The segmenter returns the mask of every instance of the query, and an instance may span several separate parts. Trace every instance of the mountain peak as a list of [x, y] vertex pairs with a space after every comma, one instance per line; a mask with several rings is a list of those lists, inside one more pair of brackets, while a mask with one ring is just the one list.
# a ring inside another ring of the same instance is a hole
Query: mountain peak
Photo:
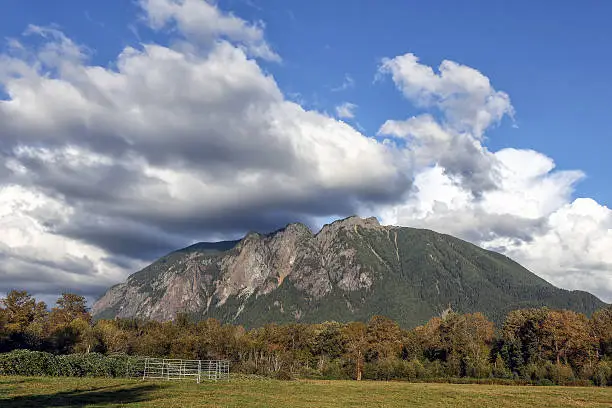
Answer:
[[234, 241], [219, 243], [201, 243], [163, 258], [110, 289], [92, 308], [95, 318], [136, 317], [166, 320], [174, 318], [178, 312], [187, 311], [202, 319], [212, 317], [228, 323], [244, 324], [251, 327], [273, 322], [368, 321], [374, 314], [382, 314], [395, 320], [405, 327], [419, 325], [449, 308], [461, 313], [483, 312], [489, 318], [498, 323], [511, 309], [540, 306], [569, 309], [588, 314], [605, 305], [593, 295], [558, 289], [508, 258], [456, 238], [431, 231], [404, 227], [383, 227], [375, 217], [365, 218], [351, 216], [325, 225], [315, 236], [305, 224], [293, 223], [278, 231], [268, 234], [249, 233], [236, 247]]
[[283, 229], [276, 231], [279, 232], [285, 232], [301, 234], [305, 234], [312, 235], [312, 232], [308, 226], [302, 223], [298, 222], [294, 223], [287, 224]]
[[377, 228], [381, 227], [381, 225], [376, 217], [362, 218], [356, 215], [351, 215], [351, 216], [341, 219], [333, 221], [332, 223], [326, 224], [323, 226], [322, 230], [330, 229], [343, 228], [355, 228], [356, 226], [366, 228]]

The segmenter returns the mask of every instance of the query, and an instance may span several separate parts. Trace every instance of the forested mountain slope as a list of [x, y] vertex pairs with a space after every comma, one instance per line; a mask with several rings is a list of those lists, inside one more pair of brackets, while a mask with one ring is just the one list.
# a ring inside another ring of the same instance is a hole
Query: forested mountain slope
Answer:
[[509, 310], [526, 307], [545, 306], [568, 309], [589, 314], [605, 304], [587, 292], [563, 290], [555, 287], [505, 256], [483, 249], [454, 237], [427, 230], [403, 227], [381, 226], [375, 218], [350, 217], [324, 226], [319, 233], [314, 234], [303, 224], [291, 224], [283, 229], [267, 235], [250, 233], [241, 240], [216, 243], [200, 243], [167, 255], [107, 291], [95, 304], [92, 311], [96, 318], [137, 317], [165, 320], [173, 318], [178, 312], [187, 312], [199, 319], [214, 317], [222, 321], [251, 327], [270, 322], [307, 322], [368, 320], [372, 315], [385, 315], [408, 327], [423, 323], [448, 308], [464, 313], [480, 311], [495, 322], [500, 322]]

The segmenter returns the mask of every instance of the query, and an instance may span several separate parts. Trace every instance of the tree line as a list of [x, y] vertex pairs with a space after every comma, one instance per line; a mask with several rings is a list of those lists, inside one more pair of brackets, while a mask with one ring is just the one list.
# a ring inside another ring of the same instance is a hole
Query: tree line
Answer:
[[463, 314], [451, 312], [431, 319], [423, 325], [409, 330], [403, 329], [395, 322], [383, 316], [374, 316], [367, 322], [266, 325], [248, 330], [238, 325], [222, 324], [214, 319], [192, 321], [187, 314], [179, 314], [174, 321], [164, 322], [136, 319], [92, 320], [82, 296], [65, 292], [51, 309], [24, 291], [13, 291], [0, 301], [0, 352], [24, 349], [61, 355], [75, 353], [98, 353], [114, 357], [125, 355], [195, 359], [229, 359], [232, 363], [232, 371], [283, 378], [303, 377], [337, 379], [422, 380], [475, 379], [542, 384], [583, 384], [612, 385], [612, 307], [596, 311], [590, 318], [574, 311], [543, 308], [522, 309], [509, 312], [499, 329], [481, 313]]

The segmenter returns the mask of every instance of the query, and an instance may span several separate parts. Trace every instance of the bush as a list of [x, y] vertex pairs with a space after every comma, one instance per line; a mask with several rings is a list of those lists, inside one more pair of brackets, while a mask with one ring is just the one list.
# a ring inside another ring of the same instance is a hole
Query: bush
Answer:
[[550, 361], [546, 361], [546, 362], [539, 364], [532, 363], [525, 366], [523, 372], [523, 377], [538, 385], [550, 385], [554, 384], [561, 385], [567, 385], [579, 383], [571, 366], [567, 364], [558, 363], [554, 363]]
[[327, 379], [351, 379], [350, 375], [347, 373], [347, 369], [354, 371], [354, 366], [344, 367], [341, 360], [336, 359], [329, 362], [325, 363], [321, 371], [322, 378]]
[[127, 368], [127, 359], [108, 357], [98, 353], [90, 353], [88, 354], [74, 354], [58, 356], [57, 357], [62, 367], [65, 371], [62, 375], [67, 376], [107, 377], [116, 377], [125, 375]]
[[499, 353], [498, 353], [492, 367], [492, 376], [496, 378], [503, 379], [513, 379], [513, 374], [507, 367], [504, 360]]
[[438, 359], [433, 361], [428, 361], [425, 363], [424, 378], [438, 378], [445, 377], [444, 368], [442, 364]]
[[612, 385], [612, 362], [608, 361], [600, 361], [596, 366], [593, 371], [591, 379], [595, 385], [604, 386], [608, 385]]
[[395, 377], [398, 378], [407, 380], [412, 381], [417, 378], [417, 374], [415, 366], [412, 361], [398, 360], [395, 366]]
[[547, 374], [547, 378], [559, 385], [565, 385], [571, 382], [575, 381], [575, 375], [570, 365], [564, 364], [559, 363], [555, 364], [548, 362], [546, 366]]
[[246, 374], [251, 375], [257, 374], [258, 370], [258, 368], [256, 364], [253, 360], [244, 360], [246, 361], [241, 361], [233, 365], [232, 370], [234, 372]]
[[387, 381], [395, 378], [396, 372], [395, 362], [390, 359], [384, 359], [375, 362], [365, 363], [364, 367], [363, 378], [371, 380], [385, 380]]
[[536, 385], [543, 386], [551, 386], [555, 385], [554, 382], [549, 379], [545, 378], [543, 379], [541, 379], [535, 382]]
[[49, 353], [25, 350], [15, 350], [11, 352], [0, 354], [0, 374], [5, 375], [43, 376], [53, 375], [52, 373], [56, 371], [57, 364], [55, 356]]
[[104, 377], [116, 377], [125, 376], [130, 361], [129, 357], [110, 357], [97, 353], [61, 355], [54, 355], [49, 353], [25, 350], [15, 350], [8, 353], [0, 354], [0, 375], [46, 376]]
[[491, 365], [485, 359], [478, 361], [465, 361], [465, 376], [473, 378], [489, 378], [492, 374], [492, 369]]
[[547, 376], [547, 371], [545, 367], [541, 365], [533, 363], [525, 365], [522, 371], [522, 374], [524, 378], [533, 382], [537, 382], [546, 378]]
[[275, 372], [273, 378], [280, 380], [294, 380], [295, 378], [294, 374], [287, 369], [283, 368], [282, 367], [279, 371]]
[[427, 372], [423, 364], [416, 358], [409, 361], [404, 360], [400, 360], [396, 361], [395, 366], [395, 378], [402, 379], [410, 381], [414, 381], [420, 379], [424, 379], [428, 377]]

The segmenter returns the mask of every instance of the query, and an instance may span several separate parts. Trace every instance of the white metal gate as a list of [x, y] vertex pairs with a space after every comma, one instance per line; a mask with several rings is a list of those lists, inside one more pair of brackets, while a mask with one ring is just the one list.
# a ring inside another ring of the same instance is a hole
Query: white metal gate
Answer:
[[172, 359], [150, 358], [144, 358], [143, 379], [162, 379], [171, 380], [194, 379], [199, 383], [202, 379], [215, 380], [222, 380], [229, 379], [229, 361], [225, 360], [194, 360]]

